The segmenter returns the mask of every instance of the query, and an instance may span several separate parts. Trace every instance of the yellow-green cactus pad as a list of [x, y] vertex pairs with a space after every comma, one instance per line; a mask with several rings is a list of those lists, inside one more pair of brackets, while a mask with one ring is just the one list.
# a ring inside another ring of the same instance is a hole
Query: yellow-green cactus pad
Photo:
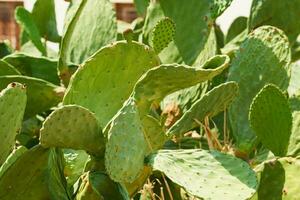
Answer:
[[81, 150], [85, 150], [90, 153], [94, 155], [101, 155], [104, 150], [104, 137], [102, 133], [101, 129], [95, 115], [85, 108], [75, 105], [67, 105], [57, 109], [50, 114], [44, 122], [40, 132], [40, 142], [43, 147], [54, 147], [67, 148]]
[[214, 88], [207, 93], [200, 99], [193, 104], [189, 110], [185, 112], [183, 116], [168, 130], [168, 134], [177, 135], [187, 132], [193, 128], [199, 126], [194, 119], [196, 119], [201, 122], [203, 121], [205, 117], [213, 117], [219, 113], [225, 110], [231, 103], [234, 99], [238, 93], [238, 85], [234, 82], [229, 82], [220, 85]]
[[280, 90], [280, 89], [273, 85], [266, 85], [257, 95], [254, 99], [251, 105], [249, 114], [250, 124], [258, 138], [262, 143], [265, 147], [272, 151], [276, 156], [285, 156], [287, 151], [288, 146], [292, 128], [292, 115], [287, 98]]
[[44, 112], [55, 106], [62, 100], [64, 89], [58, 86], [48, 82], [41, 79], [24, 76], [16, 75], [10, 75], [8, 76], [0, 76], [0, 89], [4, 88], [10, 83], [14, 82], [18, 82], [26, 86], [27, 102], [25, 113], [25, 117], [26, 119], [36, 115], [37, 114]]
[[73, 104], [80, 105], [88, 109], [95, 114], [102, 128], [105, 127], [110, 120], [118, 111], [129, 97], [138, 79], [148, 70], [159, 65], [159, 59], [150, 48], [142, 44], [133, 41], [129, 43], [121, 41], [101, 49], [85, 63], [78, 70], [71, 80], [69, 87], [64, 98], [64, 104]]
[[237, 149], [245, 153], [249, 153], [253, 148], [256, 141], [256, 137], [253, 131], [250, 127], [250, 124], [248, 120], [248, 115], [251, 102], [257, 93], [267, 84], [271, 83], [276, 85], [283, 90], [287, 89], [289, 83], [291, 54], [288, 39], [284, 34], [284, 32], [272, 26], [263, 26], [258, 28], [249, 34], [247, 39], [242, 43], [229, 69], [228, 80], [237, 82], [239, 86], [239, 94], [229, 109], [229, 117], [232, 129], [232, 132], [236, 140]]
[[121, 110], [117, 114], [111, 122], [109, 127], [108, 134], [108, 140], [106, 144], [105, 157], [105, 166], [108, 174], [114, 181], [119, 182], [126, 182], [131, 183], [139, 176], [143, 169], [144, 165], [144, 158], [146, 154], [147, 147], [147, 143], [143, 133], [143, 129], [138, 110], [133, 100], [134, 99], [129, 99]]
[[5, 89], [1, 91], [0, 96], [0, 138], [1, 136], [0, 145], [0, 166], [4, 162], [12, 150], [15, 144], [15, 139], [16, 135], [20, 132], [21, 127], [27, 99], [26, 95], [26, 91], [25, 87], [21, 84], [17, 83], [12, 83], [5, 88]]
[[146, 158], [146, 163], [154, 169], [162, 172], [174, 182], [185, 189], [189, 193], [199, 198], [214, 200], [245, 200], [250, 198], [255, 193], [257, 186], [257, 180], [254, 172], [247, 163], [233, 156], [215, 151], [209, 151], [196, 149], [194, 150], [159, 150], [156, 154], [152, 154]]

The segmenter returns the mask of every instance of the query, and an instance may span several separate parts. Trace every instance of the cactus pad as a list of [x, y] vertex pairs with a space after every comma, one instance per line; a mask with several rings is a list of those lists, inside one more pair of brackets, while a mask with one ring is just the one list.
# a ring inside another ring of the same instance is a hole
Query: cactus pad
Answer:
[[255, 174], [247, 163], [235, 157], [215, 151], [209, 151], [197, 149], [198, 150], [160, 150], [157, 154], [153, 154], [146, 158], [147, 164], [153, 167], [154, 170], [157, 170], [162, 172], [174, 182], [182, 187], [191, 194], [199, 198], [215, 200], [232, 200], [234, 199], [245, 200], [251, 197], [255, 192], [257, 186], [257, 182]]
[[75, 200], [100, 200], [109, 199], [114, 200], [112, 199], [121, 200], [128, 200], [130, 199], [125, 188], [119, 183], [117, 183], [113, 181], [109, 178], [109, 176], [104, 173], [99, 171], [94, 171], [96, 172], [88, 172], [82, 176], [82, 180], [81, 185], [77, 194]]
[[0, 96], [0, 135], [1, 139], [0, 146], [0, 165], [5, 161], [7, 156], [9, 155], [13, 148], [15, 144], [15, 137], [19, 132], [21, 128], [24, 113], [26, 104], [26, 90], [22, 84], [16, 83], [11, 83], [7, 88], [1, 91]]
[[57, 159], [57, 154], [56, 150], [52, 149], [45, 149], [40, 146], [36, 146], [29, 150], [24, 153], [8, 168], [6, 170], [0, 178], [0, 200], [20, 200], [29, 199], [33, 200], [50, 199], [54, 199], [69, 200], [68, 196], [67, 191], [63, 184], [64, 183], [64, 179], [61, 173], [62, 173], [63, 168], [59, 168], [60, 172], [57, 171], [58, 167], [63, 167], [58, 163], [62, 161]]
[[169, 18], [164, 18], [157, 22], [156, 26], [154, 28], [152, 33], [152, 37], [151, 42], [154, 49], [157, 54], [161, 52], [162, 50], [168, 46], [170, 42], [174, 39], [175, 33], [175, 28], [176, 30], [175, 23]]
[[18, 75], [21, 73], [11, 65], [8, 63], [2, 60], [0, 60], [0, 76], [11, 75]]
[[251, 126], [259, 139], [265, 147], [272, 151], [276, 156], [285, 156], [288, 146], [291, 133], [292, 125], [292, 116], [291, 111], [289, 107], [288, 101], [284, 94], [274, 85], [266, 85], [257, 95], [254, 99], [251, 105], [249, 115], [250, 122]]
[[100, 123], [101, 127], [105, 127], [107, 124], [122, 106], [124, 102], [128, 99], [133, 89], [136, 82], [140, 77], [140, 76], [153, 67], [159, 65], [158, 57], [155, 54], [149, 47], [133, 41], [129, 43], [122, 41], [103, 48], [99, 51], [84, 64], [79, 69], [74, 76], [70, 84], [64, 99], [64, 104], [73, 104], [80, 105], [95, 113], [97, 118]]
[[[203, 67], [198, 69], [190, 67], [185, 65], [171, 64], [166, 64], [152, 69], [147, 72], [137, 83], [134, 90], [135, 91], [134, 96], [137, 102], [140, 111], [144, 112], [148, 112], [150, 105], [154, 102], [159, 103], [163, 98], [169, 94], [178, 90], [186, 88], [205, 81], [210, 80], [215, 76], [219, 74], [228, 67], [229, 61], [229, 57], [225, 56], [215, 56], [206, 62]], [[214, 69], [205, 69], [206, 68], [212, 68]], [[146, 113], [141, 113], [142, 116]], [[189, 81], [187, 81], [187, 76], [188, 78]]]
[[229, 70], [228, 79], [230, 81], [235, 81], [238, 83], [240, 91], [238, 96], [232, 104], [229, 111], [229, 118], [231, 123], [233, 134], [236, 140], [236, 144], [239, 151], [246, 153], [251, 151], [255, 145], [256, 139], [255, 135], [250, 126], [248, 119], [249, 108], [252, 101], [255, 96], [266, 84], [271, 83], [277, 85], [280, 89], [284, 90], [288, 87], [289, 81], [290, 66], [291, 54], [288, 39], [281, 30], [271, 26], [263, 26], [258, 28], [249, 34], [247, 39], [242, 44], [239, 50], [236, 54], [235, 59], [232, 60], [232, 64]]
[[296, 199], [300, 198], [299, 190], [300, 190], [299, 180], [300, 160], [295, 158], [284, 157], [277, 159], [268, 161], [264, 163], [257, 167], [258, 175], [260, 179], [260, 185], [258, 189], [257, 193], [254, 198], [251, 198], [251, 200], [280, 199], [285, 200]]
[[143, 131], [144, 131], [139, 117], [139, 113], [133, 100], [129, 99], [124, 106], [118, 113], [114, 118], [111, 123], [108, 132], [108, 140], [106, 145], [105, 156], [105, 166], [109, 176], [116, 182], [126, 182], [130, 183], [134, 181], [140, 174], [143, 169], [144, 165], [144, 158], [146, 153], [147, 143], [144, 137]]
[[6, 87], [9, 83], [14, 82], [18, 82], [25, 85], [26, 87], [27, 99], [27, 103], [25, 111], [25, 115], [24, 118], [27, 118], [26, 119], [48, 110], [52, 107], [57, 105], [62, 99], [63, 94], [64, 90], [60, 87], [46, 81], [40, 79], [24, 76], [14, 75], [11, 75], [7, 76], [0, 76], [0, 89], [2, 89]]
[[[68, 13], [67, 21], [65, 24], [65, 28], [62, 39], [61, 44], [59, 66], [60, 75], [65, 85], [69, 80], [71, 73], [68, 68], [68, 66], [73, 64], [77, 65], [82, 63], [91, 56], [103, 46], [115, 41], [117, 37], [117, 27], [115, 13], [111, 2], [107, 0], [86, 0], [78, 2], [72, 2], [72, 7], [71, 13]], [[82, 31], [87, 29], [87, 23], [89, 26], [88, 31]], [[75, 5], [73, 8], [73, 4]]]
[[85, 150], [90, 153], [94, 155], [101, 155], [104, 150], [104, 137], [99, 126], [95, 115], [88, 110], [82, 107], [75, 105], [67, 105], [59, 108], [50, 114], [44, 122], [40, 132], [40, 142], [43, 147], [53, 147], [68, 148], [80, 150]]
[[200, 122], [204, 120], [205, 117], [212, 117], [225, 110], [234, 99], [238, 92], [238, 85], [234, 82], [229, 82], [220, 85], [211, 90], [207, 93], [200, 99], [194, 103], [188, 111], [184, 113], [184, 115], [168, 130], [168, 134], [179, 134], [184, 133], [199, 125], [193, 120], [196, 119], [200, 121]]

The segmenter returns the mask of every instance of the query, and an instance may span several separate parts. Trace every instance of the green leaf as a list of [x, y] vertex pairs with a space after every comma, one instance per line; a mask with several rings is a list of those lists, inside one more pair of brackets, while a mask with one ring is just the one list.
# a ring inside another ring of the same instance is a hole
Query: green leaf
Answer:
[[7, 157], [13, 149], [15, 143], [15, 139], [16, 135], [20, 132], [21, 127], [27, 99], [26, 94], [26, 90], [22, 84], [16, 83], [12, 83], [5, 88], [5, 89], [1, 91], [0, 96], [0, 135], [1, 139], [0, 146], [0, 166], [5, 161]]
[[201, 122], [203, 121], [206, 116], [210, 118], [225, 110], [235, 98], [238, 92], [238, 85], [234, 82], [229, 82], [220, 85], [214, 88], [207, 93], [200, 99], [193, 104], [189, 110], [185, 112], [181, 118], [167, 131], [167, 134], [172, 135], [178, 135], [186, 132], [200, 125], [193, 120], [196, 119]]
[[57, 109], [48, 116], [44, 122], [42, 127], [40, 131], [40, 142], [42, 146], [46, 148], [51, 147], [67, 148], [79, 150], [85, 150], [90, 153], [94, 155], [102, 155], [104, 151], [104, 137], [98, 122], [94, 114], [85, 108], [75, 105], [67, 105]]
[[255, 192], [257, 186], [257, 182], [255, 174], [247, 163], [235, 157], [215, 151], [209, 151], [196, 149], [194, 150], [159, 150], [156, 154], [152, 154], [146, 158], [146, 163], [154, 169], [162, 172], [174, 182], [184, 188], [189, 193], [199, 198], [215, 200], [232, 200], [234, 199], [245, 200], [251, 197]]
[[23, 29], [27, 34], [29, 38], [37, 48], [45, 57], [46, 53], [47, 55], [46, 50], [42, 42], [41, 41], [41, 36], [37, 27], [32, 17], [31, 13], [24, 8], [22, 7], [18, 7], [15, 11], [15, 15], [16, 21], [20, 24]]
[[292, 128], [292, 115], [287, 98], [285, 96], [280, 90], [280, 89], [273, 85], [266, 85], [257, 95], [254, 99], [250, 107], [249, 118], [251, 126], [258, 138], [262, 143], [265, 147], [272, 151], [276, 156], [284, 156], [286, 155]]
[[229, 116], [232, 132], [236, 140], [236, 146], [238, 150], [244, 153], [248, 153], [252, 151], [256, 142], [256, 137], [250, 126], [248, 119], [249, 108], [252, 101], [255, 96], [265, 85], [270, 83], [276, 85], [283, 90], [287, 89], [289, 81], [291, 54], [289, 46], [288, 39], [281, 30], [271, 26], [262, 26], [250, 33], [247, 39], [243, 42], [235, 56], [229, 69], [228, 80], [237, 82], [240, 90], [239, 94], [229, 109]]

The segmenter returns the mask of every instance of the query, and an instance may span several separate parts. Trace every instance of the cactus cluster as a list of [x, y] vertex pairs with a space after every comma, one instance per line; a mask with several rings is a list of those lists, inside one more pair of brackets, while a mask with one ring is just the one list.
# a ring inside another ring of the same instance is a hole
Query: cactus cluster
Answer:
[[[199, 199], [218, 200], [222, 199], [237, 200], [299, 199], [300, 112], [299, 57], [299, 16], [300, 0], [254, 0], [249, 17], [239, 17], [233, 23], [225, 36], [216, 21], [230, 5], [233, 0], [192, 0], [188, 1], [174, 0], [134, 0], [139, 17], [130, 24], [116, 19], [116, 13], [110, 0], [71, 0], [65, 18], [62, 36], [57, 33], [54, 0], [37, 0], [31, 12], [22, 7], [16, 8], [15, 17], [21, 28], [21, 48], [15, 51], [6, 41], [0, 43], [0, 200], [150, 200], [163, 199], [178, 200]], [[59, 51], [55, 52], [47, 45], [49, 41], [59, 43]], [[289, 9], [282, 13], [283, 6]]]

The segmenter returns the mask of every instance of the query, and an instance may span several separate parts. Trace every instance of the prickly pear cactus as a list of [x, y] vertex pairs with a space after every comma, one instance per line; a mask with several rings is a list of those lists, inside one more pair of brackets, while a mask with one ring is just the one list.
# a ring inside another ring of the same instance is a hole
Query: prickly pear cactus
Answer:
[[[42, 79], [50, 82], [57, 85], [60, 85], [60, 80], [58, 76], [57, 67], [57, 60], [44, 57], [40, 56], [38, 57], [23, 53], [14, 53], [3, 58], [4, 61], [10, 64], [15, 67], [18, 71], [20, 71], [22, 75], [29, 76]], [[4, 75], [8, 75], [10, 74], [6, 74]]]
[[108, 133], [108, 140], [106, 144], [105, 155], [105, 166], [109, 176], [116, 182], [125, 182], [132, 183], [141, 173], [143, 169], [144, 165], [144, 158], [146, 154], [147, 147], [147, 143], [144, 136], [144, 132], [140, 118], [137, 108], [133, 99], [129, 99], [124, 105], [122, 109], [118, 112], [107, 128], [109, 128]]
[[175, 28], [176, 30], [175, 23], [169, 18], [164, 18], [157, 22], [157, 23], [152, 32], [151, 41], [152, 46], [157, 54], [161, 52], [162, 50], [168, 46], [170, 42], [174, 39], [175, 33]]
[[1, 115], [0, 120], [0, 138], [1, 136], [0, 145], [0, 166], [5, 161], [7, 156], [9, 155], [13, 148], [15, 144], [15, 139], [16, 135], [20, 132], [21, 127], [27, 99], [26, 95], [26, 91], [25, 87], [21, 84], [17, 83], [11, 83], [7, 88], [1, 91], [0, 96], [0, 111]]
[[287, 157], [277, 159], [268, 161], [264, 163], [257, 167], [258, 176], [260, 180], [260, 184], [257, 192], [251, 200], [277, 199], [287, 200], [294, 199], [300, 199], [299, 188], [300, 190], [299, 182], [299, 178], [298, 173], [300, 169], [300, 163], [299, 159], [295, 158]]
[[299, 18], [300, 0], [291, 0], [287, 1], [277, 0], [254, 0], [252, 3], [251, 12], [248, 23], [248, 27], [250, 31], [260, 26], [265, 25], [271, 25], [279, 28], [287, 34], [292, 44], [295, 41], [300, 32], [300, 23]]
[[28, 37], [39, 51], [43, 54], [42, 55], [46, 56], [47, 54], [45, 47], [42, 42], [40, 33], [32, 17], [31, 13], [24, 8], [22, 7], [18, 7], [15, 11], [15, 16], [16, 20], [21, 26], [24, 31], [28, 36]]
[[33, 200], [50, 199], [54, 199], [69, 200], [70, 198], [68, 193], [65, 187], [65, 181], [62, 173], [63, 169], [62, 160], [59, 159], [59, 155], [57, 151], [53, 149], [45, 149], [40, 146], [36, 146], [22, 154], [16, 161], [3, 172], [1, 172], [2, 176], [0, 178], [0, 199], [7, 200], [15, 199], [16, 200], [20, 200], [29, 199]]
[[[153, 50], [144, 45], [133, 41], [129, 43], [121, 41], [101, 49], [85, 63], [78, 70], [74, 76], [64, 98], [64, 104], [75, 104], [80, 105], [88, 109], [95, 114], [102, 128], [105, 127], [107, 124], [122, 106], [124, 102], [128, 99], [136, 82], [140, 77], [144, 73], [155, 66], [159, 65], [159, 61]], [[93, 85], [85, 84], [88, 82], [93, 83]]]
[[94, 171], [96, 172], [88, 172], [84, 174], [81, 178], [81, 185], [78, 192], [77, 193], [75, 200], [102, 200], [109, 199], [124, 200], [128, 200], [130, 199], [126, 190], [120, 183], [117, 183], [111, 180], [108, 175], [104, 173], [99, 171]]
[[[75, 5], [66, 19], [65, 28], [62, 39], [61, 44], [59, 64], [59, 73], [61, 78], [65, 84], [67, 84], [72, 73], [69, 69], [68, 65], [77, 65], [82, 63], [88, 58], [92, 55], [100, 48], [110, 43], [115, 41], [117, 36], [117, 29], [115, 13], [111, 2], [107, 0], [100, 0], [96, 1], [92, 0], [83, 0], [79, 2], [72, 2], [71, 6]], [[86, 27], [87, 23], [89, 26], [89, 31], [84, 31]]]
[[6, 62], [2, 60], [0, 60], [0, 76], [11, 75], [20, 75], [20, 72], [16, 69], [15, 68], [15, 67]]
[[247, 24], [248, 18], [243, 16], [239, 16], [241, 17], [236, 18], [232, 23], [229, 28], [226, 36], [226, 43], [230, 42], [233, 39], [241, 33], [247, 28]]
[[27, 119], [40, 113], [44, 112], [57, 105], [62, 99], [64, 89], [58, 86], [48, 82], [41, 79], [24, 76], [16, 75], [11, 75], [7, 76], [0, 76], [0, 89], [5, 88], [9, 83], [16, 82], [26, 85], [27, 101], [24, 118]]
[[185, 112], [183, 116], [167, 131], [167, 135], [178, 135], [187, 132], [193, 128], [200, 125], [193, 120], [196, 119], [201, 122], [203, 121], [205, 117], [212, 117], [225, 110], [230, 104], [234, 99], [238, 93], [238, 85], [234, 82], [229, 82], [220, 85], [214, 88], [207, 93], [200, 99], [193, 104], [189, 110]]
[[230, 155], [228, 155], [215, 151], [209, 151], [197, 149], [198, 150], [159, 150], [156, 154], [152, 154], [146, 158], [146, 163], [154, 169], [162, 172], [174, 182], [181, 186], [188, 192], [196, 197], [201, 198], [215, 200], [223, 199], [226, 200], [230, 200], [234, 199], [245, 200], [249, 198], [254, 194], [257, 187], [257, 182], [255, 174], [247, 163]]
[[240, 48], [232, 62], [232, 64], [229, 70], [228, 81], [236, 81], [239, 85], [239, 94], [231, 106], [229, 113], [229, 118], [231, 123], [233, 134], [236, 140], [236, 144], [239, 151], [246, 153], [253, 149], [255, 142], [255, 135], [250, 126], [248, 119], [249, 108], [253, 98], [266, 84], [271, 83], [276, 85], [283, 90], [287, 89], [289, 81], [291, 56], [288, 39], [281, 30], [271, 26], [263, 26], [258, 28], [249, 34], [247, 40], [243, 42]]
[[[134, 90], [134, 97], [136, 101], [142, 116], [148, 113], [150, 107], [153, 102], [158, 103], [166, 96], [171, 93], [181, 89], [186, 88], [211, 79], [222, 72], [222, 71], [228, 67], [229, 62], [229, 58], [226, 56], [215, 56], [207, 61], [203, 66], [203, 68], [196, 69], [185, 65], [171, 64], [166, 64], [152, 69], [147, 72], [137, 83]], [[204, 68], [209, 66], [213, 69], [206, 69]], [[186, 81], [186, 77], [189, 77], [189, 81]]]
[[85, 150], [93, 155], [102, 155], [104, 151], [104, 137], [102, 133], [101, 129], [95, 115], [88, 110], [80, 106], [74, 105], [67, 105], [59, 108], [49, 115], [45, 121], [44, 120], [43, 126], [40, 131], [40, 142], [42, 146], [46, 148], [50, 147], [71, 148], [69, 149]]
[[287, 98], [285, 96], [280, 90], [280, 89], [273, 85], [266, 85], [257, 95], [254, 99], [250, 107], [249, 117], [251, 126], [258, 138], [261, 143], [270, 150], [277, 156], [284, 156], [286, 155], [290, 137], [292, 128], [292, 115]]

